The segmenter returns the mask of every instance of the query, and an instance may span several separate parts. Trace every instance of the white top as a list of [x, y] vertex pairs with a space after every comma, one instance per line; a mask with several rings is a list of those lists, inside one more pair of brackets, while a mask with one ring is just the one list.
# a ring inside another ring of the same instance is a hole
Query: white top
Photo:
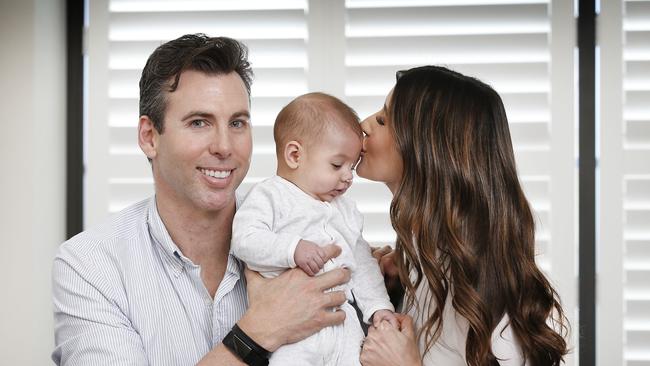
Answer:
[[264, 276], [273, 277], [287, 269], [296, 267], [294, 256], [295, 249], [300, 239], [311, 241], [319, 245], [334, 243], [343, 248], [340, 256], [325, 263], [324, 272], [339, 267], [345, 267], [351, 269], [351, 281], [344, 287], [350, 301], [350, 288], [362, 312], [365, 323], [377, 310], [384, 309], [393, 310], [377, 262], [372, 256], [368, 243], [362, 237], [363, 218], [353, 202], [344, 196], [340, 196], [329, 202], [320, 201], [310, 196], [292, 183], [278, 176], [273, 176], [253, 187], [236, 213], [233, 223], [231, 253], [245, 262], [249, 268], [258, 271]]
[[[442, 316], [443, 320], [443, 326], [439, 337], [424, 356], [423, 361], [424, 366], [442, 365], [449, 366], [463, 366], [467, 365], [465, 354], [466, 340], [469, 327], [469, 322], [452, 307], [452, 296], [447, 295], [446, 301]], [[521, 366], [526, 364], [517, 341], [514, 336], [512, 329], [508, 324], [509, 319], [506, 313], [492, 333], [492, 351], [501, 366]], [[416, 291], [415, 306], [406, 313], [413, 317], [416, 331], [421, 329], [429, 314], [425, 309], [434, 307], [428, 306], [433, 300], [427, 284], [424, 279]], [[420, 337], [420, 353], [424, 352], [425, 346], [425, 335]]]

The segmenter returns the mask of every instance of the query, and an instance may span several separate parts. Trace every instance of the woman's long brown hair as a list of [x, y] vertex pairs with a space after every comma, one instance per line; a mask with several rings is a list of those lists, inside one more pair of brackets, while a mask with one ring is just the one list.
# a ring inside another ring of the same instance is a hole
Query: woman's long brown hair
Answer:
[[425, 302], [424, 324], [418, 336], [425, 338], [426, 350], [430, 349], [442, 330], [442, 310], [447, 296], [452, 296], [453, 308], [469, 322], [466, 346], [466, 361], [470, 366], [497, 365], [497, 360], [491, 349], [492, 332], [505, 314], [527, 362], [532, 365], [559, 365], [567, 351], [566, 337], [568, 324], [556, 292], [535, 263], [533, 215], [519, 182], [507, 119], [501, 98], [491, 87], [477, 80], [441, 67], [425, 66], [406, 71], [399, 76], [388, 106], [389, 122], [404, 165], [403, 177], [391, 203], [390, 213], [393, 226], [397, 234], [396, 251], [401, 283], [405, 284], [407, 307], [415, 306], [415, 291], [424, 280], [432, 297]]

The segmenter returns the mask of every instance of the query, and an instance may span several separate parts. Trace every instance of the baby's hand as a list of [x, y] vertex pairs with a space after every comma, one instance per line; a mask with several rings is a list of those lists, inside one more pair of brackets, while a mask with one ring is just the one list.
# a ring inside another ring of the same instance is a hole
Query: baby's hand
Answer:
[[387, 321], [390, 325], [396, 329], [399, 329], [399, 323], [393, 312], [388, 310], [377, 310], [373, 315], [372, 321], [375, 328], [379, 328], [380, 324], [384, 321]]
[[295, 250], [294, 257], [295, 263], [306, 273], [311, 276], [316, 275], [323, 267], [326, 261], [327, 255], [324, 249], [311, 241], [300, 240]]

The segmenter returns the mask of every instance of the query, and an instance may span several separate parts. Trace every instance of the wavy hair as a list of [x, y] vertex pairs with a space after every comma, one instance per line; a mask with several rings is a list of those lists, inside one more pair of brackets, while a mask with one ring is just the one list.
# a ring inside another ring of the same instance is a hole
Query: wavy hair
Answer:
[[400, 73], [388, 107], [390, 126], [403, 161], [404, 172], [390, 207], [391, 220], [397, 235], [396, 254], [401, 282], [405, 285], [407, 309], [414, 306], [416, 289], [424, 280], [432, 297], [425, 302], [425, 321], [417, 336], [424, 337], [427, 352], [442, 332], [442, 306], [451, 293], [454, 310], [468, 320], [469, 326], [465, 351], [468, 366], [497, 365], [497, 360], [491, 349], [491, 336], [502, 317], [507, 314], [513, 331], [525, 358], [532, 365], [559, 365], [567, 351], [568, 324], [557, 293], [535, 263], [534, 240], [535, 225], [532, 212], [519, 182], [507, 119], [501, 98], [491, 87], [478, 80], [439, 66], [423, 66]]

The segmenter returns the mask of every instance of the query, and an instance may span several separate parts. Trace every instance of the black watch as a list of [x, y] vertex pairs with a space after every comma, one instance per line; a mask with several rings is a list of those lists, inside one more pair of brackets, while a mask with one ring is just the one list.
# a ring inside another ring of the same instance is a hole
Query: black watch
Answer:
[[222, 341], [222, 344], [249, 366], [267, 366], [269, 363], [269, 358], [271, 353], [258, 344], [247, 335], [235, 324], [231, 330]]

